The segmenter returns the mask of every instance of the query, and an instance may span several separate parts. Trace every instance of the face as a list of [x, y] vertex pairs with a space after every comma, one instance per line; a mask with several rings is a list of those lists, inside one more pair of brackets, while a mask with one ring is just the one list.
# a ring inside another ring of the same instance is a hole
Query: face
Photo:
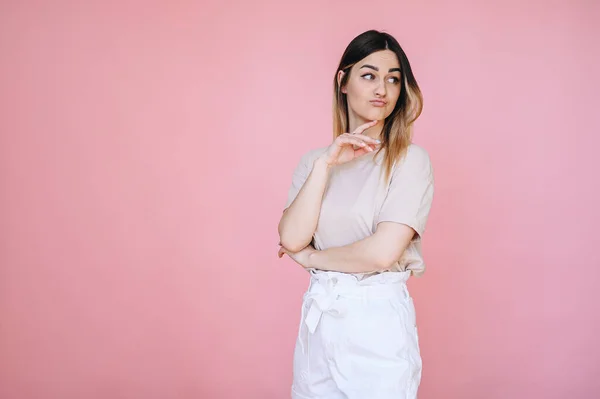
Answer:
[[[351, 118], [366, 122], [373, 120], [383, 120], [391, 114], [399, 97], [401, 88], [401, 75], [399, 62], [395, 53], [390, 50], [383, 50], [371, 54], [352, 66], [349, 78], [345, 86], [341, 88], [342, 92], [347, 94], [348, 105]], [[338, 82], [340, 82], [344, 72], [338, 71]]]

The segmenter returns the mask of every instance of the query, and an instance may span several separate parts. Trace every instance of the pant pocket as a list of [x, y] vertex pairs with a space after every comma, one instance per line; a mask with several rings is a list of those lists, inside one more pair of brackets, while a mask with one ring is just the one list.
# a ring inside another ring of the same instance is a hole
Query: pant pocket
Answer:
[[407, 300], [407, 306], [409, 317], [409, 321], [412, 326], [416, 328], [417, 325], [416, 320], [416, 311], [414, 303], [413, 298], [409, 296]]
[[302, 352], [305, 353], [307, 352], [307, 348], [305, 347], [308, 336], [308, 332], [307, 327], [305, 322], [305, 318], [308, 311], [307, 305], [306, 301], [303, 300], [301, 307], [300, 315], [300, 319], [298, 324], [297, 333], [297, 348], [301, 349]]
[[305, 316], [307, 311], [305, 302], [302, 302], [301, 313], [298, 329], [296, 342], [293, 357], [293, 380], [292, 385], [293, 389], [303, 393], [309, 378], [309, 341], [307, 325], [304, 322]]
[[407, 398], [416, 398], [416, 393], [420, 384], [422, 365], [422, 361], [420, 353], [418, 334], [416, 323], [416, 315], [413, 301], [411, 297], [406, 297], [402, 299], [393, 301], [398, 313], [398, 319], [401, 321], [404, 332], [405, 342], [401, 356], [408, 363], [408, 368], [403, 376]]
[[418, 333], [416, 321], [416, 314], [413, 299], [409, 296], [401, 299], [395, 298], [390, 300], [391, 304], [395, 311], [396, 315], [396, 319], [399, 324], [399, 328], [402, 332], [402, 335], [407, 342], [408, 347], [416, 347], [417, 352], [420, 353], [419, 348]]

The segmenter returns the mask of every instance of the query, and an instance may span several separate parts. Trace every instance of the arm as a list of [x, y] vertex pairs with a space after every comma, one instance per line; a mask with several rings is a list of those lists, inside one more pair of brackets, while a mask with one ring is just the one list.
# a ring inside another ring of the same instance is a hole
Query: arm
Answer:
[[379, 120], [374, 120], [358, 127], [352, 134], [344, 133], [336, 137], [333, 143], [324, 150], [316, 160], [312, 161], [312, 152], [305, 154], [295, 171], [292, 181], [292, 186], [288, 194], [288, 207], [284, 212], [278, 227], [281, 245], [292, 252], [296, 252], [306, 248], [311, 241], [317, 227], [323, 197], [329, 177], [331, 165], [340, 165], [374, 150], [381, 142], [361, 133], [365, 130], [377, 124]]
[[315, 162], [305, 182], [292, 203], [284, 212], [278, 227], [281, 245], [292, 252], [298, 252], [307, 246], [311, 241], [317, 226], [321, 209], [322, 198], [328, 181], [330, 167], [322, 158], [318, 158]]
[[411, 145], [407, 150], [406, 156], [398, 166], [394, 169], [386, 197], [376, 219], [377, 225], [376, 230], [373, 235], [349, 245], [320, 251], [312, 251], [307, 255], [306, 267], [325, 270], [356, 273], [386, 270], [395, 262], [399, 260], [415, 235], [421, 237], [425, 230], [425, 226], [432, 204], [434, 188], [433, 171], [429, 155], [422, 147]]
[[387, 269], [394, 263], [399, 260], [404, 251], [408, 246], [415, 233], [413, 229], [407, 225], [393, 222], [383, 222], [378, 224], [376, 232], [367, 238], [345, 246], [326, 249], [321, 251], [313, 250], [309, 252], [306, 263], [303, 267], [331, 271], [354, 273], [374, 272]]
[[346, 246], [317, 251], [313, 248], [309, 247], [297, 253], [289, 253], [284, 247], [285, 252], [297, 262], [306, 268], [355, 273], [370, 272], [388, 269], [393, 263], [399, 260], [415, 235], [421, 237], [425, 230], [425, 226], [432, 204], [434, 189], [433, 171], [428, 154], [425, 150], [417, 146], [411, 146], [403, 164], [395, 169], [386, 197], [381, 209], [376, 218], [377, 227], [373, 235]]

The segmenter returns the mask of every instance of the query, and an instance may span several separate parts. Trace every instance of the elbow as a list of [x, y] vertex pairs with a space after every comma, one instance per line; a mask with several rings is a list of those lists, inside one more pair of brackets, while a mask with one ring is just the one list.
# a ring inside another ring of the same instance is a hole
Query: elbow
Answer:
[[300, 251], [310, 244], [310, 240], [312, 240], [312, 236], [307, 239], [303, 239], [298, 233], [297, 229], [291, 229], [285, 225], [282, 221], [279, 225], [278, 231], [280, 240], [280, 245], [290, 251], [295, 253]]
[[279, 231], [280, 245], [293, 253], [298, 252], [307, 246], [309, 242], [305, 242], [298, 237], [287, 229], [280, 228]]
[[393, 264], [397, 262], [397, 259], [394, 257], [382, 255], [378, 256], [376, 260], [374, 265], [376, 269], [376, 271], [384, 271], [390, 269], [390, 268]]
[[293, 253], [298, 252], [305, 248], [308, 244], [301, 241], [293, 237], [290, 237], [286, 235], [281, 234], [280, 237], [280, 245]]

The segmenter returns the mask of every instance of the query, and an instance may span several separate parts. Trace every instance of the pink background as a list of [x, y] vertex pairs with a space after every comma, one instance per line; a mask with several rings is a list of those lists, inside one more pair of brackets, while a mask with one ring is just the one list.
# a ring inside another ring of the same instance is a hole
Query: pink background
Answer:
[[396, 36], [406, 50], [425, 97], [425, 110], [417, 125], [415, 141], [429, 150], [436, 170], [437, 191], [424, 245], [429, 269], [424, 277], [409, 284], [416, 301], [424, 367], [420, 399], [600, 398], [600, 301], [598, 117], [599, 63], [600, 3], [593, 1], [431, 1], [409, 2], [385, 1], [221, 2], [214, 1], [128, 2], [1, 2], [0, 12], [0, 399], [61, 398], [289, 398], [291, 362], [301, 299], [309, 277], [288, 258], [277, 259], [277, 225], [295, 164], [304, 151], [330, 142], [331, 82], [342, 50], [354, 36], [370, 28], [383, 29]]

